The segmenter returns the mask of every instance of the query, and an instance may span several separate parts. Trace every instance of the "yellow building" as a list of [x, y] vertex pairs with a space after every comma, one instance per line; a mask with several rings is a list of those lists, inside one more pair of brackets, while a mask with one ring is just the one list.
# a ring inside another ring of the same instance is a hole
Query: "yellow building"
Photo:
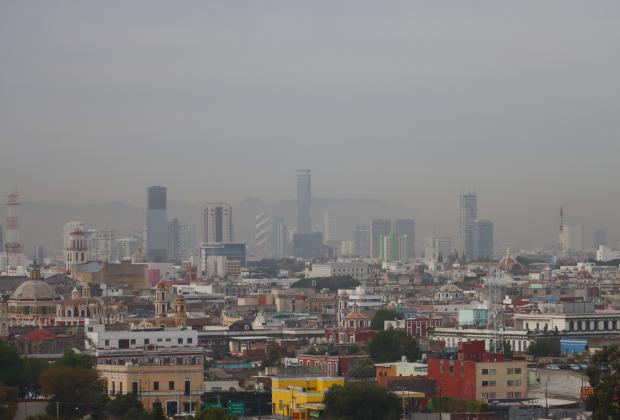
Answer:
[[202, 393], [203, 379], [203, 364], [159, 365], [115, 365], [97, 364], [97, 370], [107, 386], [107, 391], [111, 395], [134, 393], [141, 401], [146, 410], [151, 410], [156, 401], [160, 402], [165, 413], [173, 415], [181, 411], [197, 411], [200, 406], [200, 397]]
[[344, 386], [344, 377], [285, 377], [285, 378], [272, 378], [272, 411], [274, 415], [288, 416], [295, 420], [305, 420], [316, 416], [324, 410], [324, 394], [333, 386]]

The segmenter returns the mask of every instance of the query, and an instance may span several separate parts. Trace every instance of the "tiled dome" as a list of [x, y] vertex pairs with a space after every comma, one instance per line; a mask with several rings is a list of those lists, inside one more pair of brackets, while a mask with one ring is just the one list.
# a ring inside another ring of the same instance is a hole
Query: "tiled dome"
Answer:
[[24, 301], [29, 300], [54, 300], [58, 298], [52, 287], [43, 281], [39, 280], [28, 280], [17, 287], [17, 288], [11, 296], [11, 299]]

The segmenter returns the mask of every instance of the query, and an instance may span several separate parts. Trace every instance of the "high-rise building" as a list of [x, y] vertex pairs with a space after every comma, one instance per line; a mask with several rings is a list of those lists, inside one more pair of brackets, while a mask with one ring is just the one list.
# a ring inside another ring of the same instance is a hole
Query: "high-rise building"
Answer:
[[272, 241], [273, 257], [278, 259], [283, 258], [287, 256], [289, 245], [287, 228], [282, 217], [277, 217], [272, 219]]
[[90, 261], [108, 262], [113, 262], [117, 260], [115, 243], [116, 239], [116, 234], [114, 230], [94, 230], [90, 229], [84, 232], [86, 241], [86, 246], [88, 250], [87, 260]]
[[406, 259], [411, 259], [414, 255], [414, 241], [415, 223], [413, 219], [397, 219], [393, 221], [392, 228], [392, 232], [400, 236], [405, 235], [407, 236], [407, 254]]
[[602, 229], [598, 229], [594, 231], [593, 236], [593, 249], [597, 249], [601, 246], [607, 246], [607, 234], [606, 230]]
[[167, 204], [167, 191], [165, 187], [157, 186], [148, 187], [148, 201], [146, 218], [147, 254], [150, 261], [155, 262], [167, 262], [168, 225], [166, 216]]
[[117, 259], [121, 261], [126, 260], [131, 258], [133, 254], [137, 252], [140, 247], [142, 246], [142, 242], [140, 238], [127, 237], [115, 240], [116, 246], [116, 253]]
[[323, 213], [323, 239], [326, 244], [331, 241], [337, 240], [336, 239], [335, 231], [336, 227], [335, 214], [332, 212], [327, 211]]
[[370, 226], [366, 225], [359, 225], [355, 226], [354, 233], [354, 251], [353, 249], [354, 255], [361, 257], [370, 257]]
[[256, 215], [255, 222], [255, 234], [254, 243], [256, 256], [261, 259], [267, 259], [272, 258], [274, 254], [272, 242], [273, 238], [273, 220], [271, 216], [264, 212], [261, 212]]
[[391, 232], [391, 220], [387, 219], [375, 219], [371, 221], [370, 231], [370, 235], [371, 257], [376, 258], [380, 257], [380, 248], [383, 241], [380, 237], [389, 235]]
[[475, 257], [474, 244], [474, 229], [475, 221], [477, 218], [477, 197], [475, 193], [465, 192], [460, 194], [460, 215], [459, 238], [459, 254], [467, 260], [471, 260]]
[[445, 262], [450, 254], [452, 253], [452, 241], [451, 237], [447, 236], [434, 236], [425, 238], [425, 260], [430, 263], [434, 263]]
[[474, 224], [474, 237], [473, 241], [474, 245], [474, 255], [476, 260], [491, 260], [494, 254], [493, 224], [490, 220], [477, 220]]
[[583, 227], [580, 225], [563, 225], [563, 228], [559, 236], [561, 255], [564, 256], [568, 256], [572, 254], [579, 253], [583, 252], [584, 247], [583, 234]]
[[303, 234], [312, 233], [311, 204], [311, 170], [307, 169], [298, 169], [297, 174], [297, 234]]
[[399, 261], [404, 262], [408, 260], [409, 251], [408, 248], [409, 241], [406, 234], [400, 235], [394, 233], [390, 233], [387, 235], [381, 235], [380, 240], [379, 258], [384, 261], [392, 262]]
[[38, 244], [34, 246], [34, 253], [33, 257], [35, 262], [42, 266], [44, 264], [45, 256], [44, 246], [40, 244]]
[[186, 242], [187, 238], [187, 226], [180, 222], [178, 218], [175, 218], [168, 222], [168, 260], [175, 262], [179, 262], [186, 256], [187, 252]]
[[226, 243], [233, 242], [233, 232], [232, 209], [231, 205], [226, 203], [211, 203], [203, 205], [202, 209], [202, 231], [201, 240], [202, 244], [211, 243]]

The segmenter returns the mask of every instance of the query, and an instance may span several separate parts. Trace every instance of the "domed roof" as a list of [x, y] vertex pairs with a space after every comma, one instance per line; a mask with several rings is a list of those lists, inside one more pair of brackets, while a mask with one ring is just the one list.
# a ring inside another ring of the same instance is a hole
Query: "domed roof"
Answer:
[[20, 284], [11, 296], [11, 300], [56, 300], [57, 296], [52, 287], [43, 281], [39, 280], [30, 280]]

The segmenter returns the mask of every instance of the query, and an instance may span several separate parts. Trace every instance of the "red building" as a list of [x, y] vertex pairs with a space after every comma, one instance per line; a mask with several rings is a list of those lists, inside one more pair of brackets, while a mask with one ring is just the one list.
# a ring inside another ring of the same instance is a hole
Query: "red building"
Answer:
[[485, 341], [472, 341], [459, 343], [458, 352], [456, 359], [428, 359], [428, 378], [435, 379], [437, 386], [437, 393], [443, 396], [469, 400], [479, 400], [486, 401], [500, 399], [514, 399], [525, 398], [527, 394], [527, 365], [525, 360], [517, 360], [505, 361], [503, 354], [485, 353]]
[[416, 317], [416, 318], [405, 319], [405, 330], [407, 335], [417, 337], [428, 337], [429, 328], [434, 327], [441, 327], [442, 325], [443, 319], [438, 317]]
[[368, 356], [348, 355], [309, 355], [305, 354], [297, 357], [300, 366], [302, 366], [307, 373], [319, 373], [328, 376], [346, 376], [351, 369], [357, 366], [360, 362], [368, 359]]

